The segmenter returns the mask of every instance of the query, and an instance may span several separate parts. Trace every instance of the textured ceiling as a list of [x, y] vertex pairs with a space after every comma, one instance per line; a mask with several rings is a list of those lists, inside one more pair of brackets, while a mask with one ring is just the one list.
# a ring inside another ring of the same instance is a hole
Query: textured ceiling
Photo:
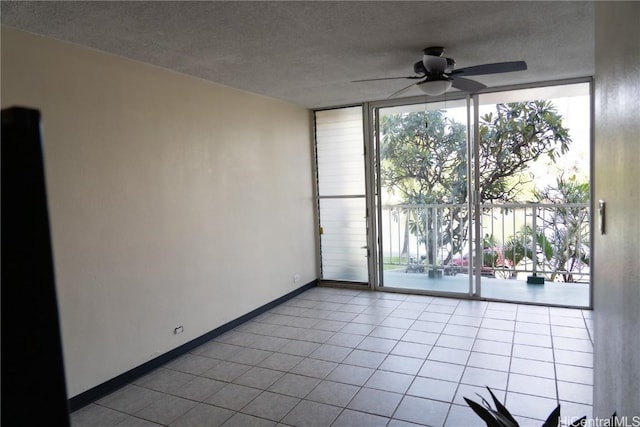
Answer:
[[[0, 13], [3, 25], [82, 45], [237, 88], [312, 108], [350, 104], [383, 99], [411, 82], [403, 80], [352, 83], [356, 79], [411, 75], [413, 63], [421, 59], [422, 49], [428, 46], [446, 46], [446, 56], [455, 58], [457, 68], [493, 62], [525, 60], [530, 68], [523, 72], [473, 77], [490, 87], [594, 75], [594, 16], [592, 2], [422, 2], [279, 1], [265, 2], [174, 2], [170, 1], [98, 2], [92, 1], [52, 2], [2, 1]], [[402, 96], [420, 94], [416, 88]]]

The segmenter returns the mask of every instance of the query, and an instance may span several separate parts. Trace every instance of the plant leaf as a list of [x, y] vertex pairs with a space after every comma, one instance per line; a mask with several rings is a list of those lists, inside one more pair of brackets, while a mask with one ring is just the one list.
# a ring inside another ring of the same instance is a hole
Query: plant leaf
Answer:
[[552, 412], [548, 417], [544, 424], [543, 423], [542, 427], [558, 427], [560, 423], [560, 405], [558, 405]]
[[518, 425], [517, 421], [516, 421], [507, 409], [496, 397], [492, 391], [489, 387], [486, 387], [490, 394], [493, 400], [497, 410], [501, 415], [507, 419], [510, 424], [517, 427]]
[[487, 427], [503, 427], [493, 416], [490, 412], [481, 405], [465, 397], [464, 399], [474, 412], [486, 423]]

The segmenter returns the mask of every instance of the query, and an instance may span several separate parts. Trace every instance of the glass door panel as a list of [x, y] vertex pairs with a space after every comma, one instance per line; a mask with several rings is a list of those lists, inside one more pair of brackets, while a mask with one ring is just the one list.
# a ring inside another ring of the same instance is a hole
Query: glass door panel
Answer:
[[368, 263], [365, 174], [363, 112], [363, 107], [351, 107], [319, 111], [315, 111], [316, 153], [318, 202], [318, 210], [320, 230], [320, 252], [321, 276], [322, 280], [344, 281], [368, 284]]
[[467, 106], [466, 100], [448, 101], [376, 109], [376, 131], [379, 154], [378, 167], [378, 200], [381, 271], [380, 286], [443, 293], [471, 293], [472, 285], [470, 256], [471, 214], [469, 207], [469, 180]]
[[478, 187], [482, 242], [482, 275], [480, 295], [484, 297], [513, 301], [584, 307], [590, 306], [590, 178], [591, 116], [590, 83], [582, 83], [500, 92], [479, 95]]

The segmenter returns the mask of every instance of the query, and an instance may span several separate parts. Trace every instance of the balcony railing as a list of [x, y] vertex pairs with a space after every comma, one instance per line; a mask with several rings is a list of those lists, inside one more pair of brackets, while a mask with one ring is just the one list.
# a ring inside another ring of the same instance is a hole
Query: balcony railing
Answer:
[[[508, 279], [525, 278], [529, 275], [542, 276], [548, 281], [575, 282], [588, 282], [590, 259], [590, 215], [588, 203], [557, 204], [553, 203], [533, 203], [513, 204], [481, 204], [480, 226], [482, 242], [482, 275]], [[433, 271], [446, 275], [469, 272], [475, 263], [475, 257], [468, 254], [476, 252], [469, 244], [471, 231], [476, 226], [467, 204], [430, 204], [426, 205], [387, 205], [382, 207], [381, 231], [383, 242], [383, 261], [386, 269], [399, 269], [404, 268], [406, 272], [425, 273]]]

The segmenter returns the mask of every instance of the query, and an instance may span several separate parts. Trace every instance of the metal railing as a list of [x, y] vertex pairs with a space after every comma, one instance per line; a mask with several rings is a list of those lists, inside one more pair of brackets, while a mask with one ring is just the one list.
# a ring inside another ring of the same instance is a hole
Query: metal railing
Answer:
[[[480, 204], [480, 227], [482, 235], [482, 274], [500, 278], [517, 278], [531, 274], [544, 276], [547, 281], [588, 282], [590, 259], [590, 209], [588, 203], [511, 203], [507, 204]], [[425, 205], [382, 205], [381, 235], [383, 243], [383, 262], [386, 268], [404, 268], [408, 272], [426, 272], [432, 270], [440, 270], [447, 274], [466, 273], [475, 262], [474, 256], [469, 257], [470, 231], [475, 220], [467, 204], [429, 204]]]

